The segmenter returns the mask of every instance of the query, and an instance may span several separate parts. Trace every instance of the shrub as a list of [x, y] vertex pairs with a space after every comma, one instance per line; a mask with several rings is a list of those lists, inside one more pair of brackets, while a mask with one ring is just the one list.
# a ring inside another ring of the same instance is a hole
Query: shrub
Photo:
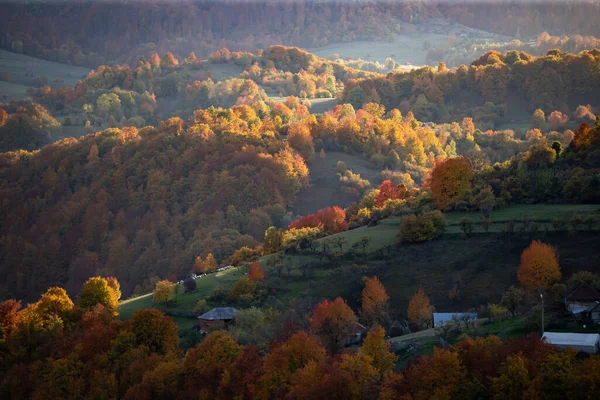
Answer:
[[442, 235], [446, 226], [446, 221], [444, 215], [438, 210], [416, 215], [409, 215], [404, 218], [401, 224], [399, 236], [403, 242], [422, 242], [435, 239]]
[[219, 302], [225, 299], [226, 295], [226, 293], [224, 289], [220, 287], [217, 287], [207, 296], [207, 300], [213, 302]]
[[228, 297], [231, 301], [238, 302], [248, 302], [252, 300], [254, 294], [256, 289], [256, 285], [247, 277], [243, 277], [237, 282], [229, 292]]

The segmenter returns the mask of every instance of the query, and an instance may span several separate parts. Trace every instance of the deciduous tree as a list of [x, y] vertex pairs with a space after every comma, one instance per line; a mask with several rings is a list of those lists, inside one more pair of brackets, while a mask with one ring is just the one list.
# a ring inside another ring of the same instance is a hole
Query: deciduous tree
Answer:
[[357, 354], [363, 354], [371, 358], [371, 363], [383, 377], [394, 369], [395, 364], [398, 358], [395, 354], [390, 351], [390, 343], [385, 338], [385, 330], [379, 325], [375, 325], [375, 326], [367, 335], [367, 336]]
[[420, 286], [413, 295], [410, 300], [408, 305], [407, 316], [408, 321], [423, 329], [431, 326], [433, 307], [430, 303], [429, 299], [425, 293], [424, 289]]
[[365, 286], [362, 292], [362, 300], [361, 304], [362, 306], [361, 315], [369, 326], [376, 323], [380, 323], [383, 321], [385, 312], [387, 312], [389, 297], [383, 285], [378, 278], [375, 276], [366, 281]]
[[521, 255], [521, 262], [517, 274], [519, 281], [524, 288], [528, 290], [537, 291], [545, 289], [549, 287], [555, 282], [561, 279], [561, 273], [557, 254], [554, 248], [537, 240], [533, 240], [529, 247], [525, 249]]
[[438, 159], [436, 160], [432, 171], [426, 181], [426, 185], [430, 188], [433, 201], [439, 209], [444, 210], [453, 204], [463, 195], [471, 191], [473, 172], [471, 167], [467, 161], [462, 157], [457, 157], [444, 160]]
[[248, 279], [251, 281], [260, 281], [264, 279], [265, 274], [258, 261], [254, 261], [251, 265], [250, 270], [248, 273]]
[[168, 280], [161, 280], [156, 283], [155, 288], [153, 294], [153, 303], [166, 303], [172, 298], [175, 293], [176, 287], [175, 283], [171, 282]]
[[265, 232], [263, 244], [263, 248], [265, 255], [276, 253], [280, 251], [282, 247], [283, 239], [283, 232], [271, 225]]
[[118, 315], [118, 302], [120, 295], [120, 289], [115, 278], [110, 284], [108, 278], [98, 277], [91, 278], [85, 283], [79, 296], [79, 305], [84, 309], [90, 309], [94, 307], [98, 304], [101, 304], [111, 311], [114, 315]]
[[353, 311], [342, 298], [338, 297], [333, 301], [323, 300], [314, 310], [310, 323], [311, 331], [320, 336], [328, 349], [335, 354], [343, 345], [357, 323], [357, 319]]

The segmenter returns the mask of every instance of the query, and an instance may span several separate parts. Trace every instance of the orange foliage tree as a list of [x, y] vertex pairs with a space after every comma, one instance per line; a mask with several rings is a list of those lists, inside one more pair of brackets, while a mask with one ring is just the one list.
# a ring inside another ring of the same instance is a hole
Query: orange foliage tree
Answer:
[[431, 325], [433, 308], [423, 288], [419, 287], [410, 300], [408, 306], [407, 315], [408, 321], [416, 325], [421, 329], [429, 327]]
[[353, 311], [342, 298], [338, 297], [332, 302], [325, 300], [318, 305], [313, 311], [313, 315], [310, 321], [310, 325], [312, 332], [320, 336], [328, 349], [333, 353], [337, 352], [343, 345], [345, 340], [351, 334], [353, 327], [357, 324], [357, 319]]
[[13, 299], [9, 299], [0, 303], [0, 343], [2, 343], [9, 334], [17, 327], [19, 319], [19, 315], [18, 313], [21, 307], [21, 302]]
[[426, 181], [426, 185], [430, 188], [433, 200], [438, 208], [444, 210], [450, 206], [466, 193], [471, 191], [473, 174], [472, 168], [464, 157], [457, 157], [444, 160], [436, 159], [433, 169]]
[[374, 201], [377, 207], [382, 207], [387, 200], [394, 199], [404, 199], [408, 192], [407, 188], [404, 184], [397, 186], [393, 184], [390, 180], [386, 180], [381, 183], [379, 188], [379, 192], [377, 196]]
[[366, 323], [370, 325], [381, 321], [387, 308], [389, 297], [383, 285], [378, 278], [375, 276], [366, 281], [365, 286], [362, 292], [362, 307], [361, 314]]
[[346, 220], [346, 214], [345, 210], [337, 206], [324, 208], [318, 211], [314, 214], [310, 214], [299, 219], [288, 226], [288, 229], [300, 229], [309, 227], [313, 228], [317, 227], [322, 229], [326, 232], [332, 234], [341, 232], [348, 229], [348, 224]]
[[251, 265], [250, 272], [249, 270], [248, 277], [250, 281], [256, 281], [263, 280], [265, 275], [263, 270], [260, 265], [258, 261], [254, 261]]
[[196, 257], [193, 268], [195, 272], [206, 273], [210, 273], [215, 271], [217, 266], [216, 262], [212, 253], [209, 253], [204, 260], [200, 256]]
[[290, 380], [296, 371], [302, 368], [310, 362], [323, 362], [326, 356], [326, 352], [316, 340], [308, 335], [304, 332], [299, 332], [295, 334], [286, 342], [272, 350], [264, 359], [264, 370], [262, 378], [260, 382], [260, 390], [267, 393], [266, 398], [280, 398], [285, 396], [273, 396], [273, 394], [280, 393], [285, 394], [287, 389], [291, 387]]
[[553, 283], [561, 279], [561, 273], [557, 254], [554, 248], [535, 239], [521, 254], [521, 262], [517, 274], [518, 279], [522, 286], [529, 290], [536, 291], [546, 289]]
[[292, 148], [296, 150], [305, 160], [309, 161], [313, 157], [315, 150], [313, 140], [308, 126], [302, 123], [298, 123], [290, 126], [288, 130], [288, 142]]

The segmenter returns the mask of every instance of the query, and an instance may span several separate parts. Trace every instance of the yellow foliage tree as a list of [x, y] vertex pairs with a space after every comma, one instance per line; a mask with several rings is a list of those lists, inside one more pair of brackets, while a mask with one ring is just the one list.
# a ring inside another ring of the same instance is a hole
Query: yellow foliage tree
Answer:
[[107, 308], [114, 315], [118, 315], [118, 301], [121, 295], [120, 288], [115, 278], [91, 277], [84, 285], [79, 297], [79, 305], [84, 309], [91, 309], [98, 304], [101, 304]]
[[422, 287], [419, 287], [410, 300], [408, 306], [407, 315], [408, 321], [416, 325], [420, 328], [423, 329], [431, 326], [433, 307], [430, 302]]
[[161, 280], [156, 283], [155, 289], [153, 293], [153, 303], [164, 303], [170, 300], [173, 295], [175, 291], [175, 284], [167, 280]]
[[359, 349], [358, 354], [369, 356], [372, 360], [371, 365], [377, 369], [382, 376], [392, 372], [398, 357], [394, 353], [390, 352], [390, 343], [385, 338], [385, 330], [380, 325], [376, 325], [368, 334], [361, 348]]

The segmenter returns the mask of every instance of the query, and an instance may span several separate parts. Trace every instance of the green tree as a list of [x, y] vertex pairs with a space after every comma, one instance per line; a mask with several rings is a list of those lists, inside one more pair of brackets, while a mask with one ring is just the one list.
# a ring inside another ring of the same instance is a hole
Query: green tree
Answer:
[[353, 106], [355, 110], [359, 109], [363, 106], [365, 98], [365, 95], [363, 90], [360, 86], [356, 86], [349, 91], [347, 101]]
[[501, 304], [507, 308], [511, 313], [514, 317], [518, 308], [522, 302], [524, 297], [524, 293], [523, 290], [514, 286], [512, 286], [504, 292], [501, 302]]

